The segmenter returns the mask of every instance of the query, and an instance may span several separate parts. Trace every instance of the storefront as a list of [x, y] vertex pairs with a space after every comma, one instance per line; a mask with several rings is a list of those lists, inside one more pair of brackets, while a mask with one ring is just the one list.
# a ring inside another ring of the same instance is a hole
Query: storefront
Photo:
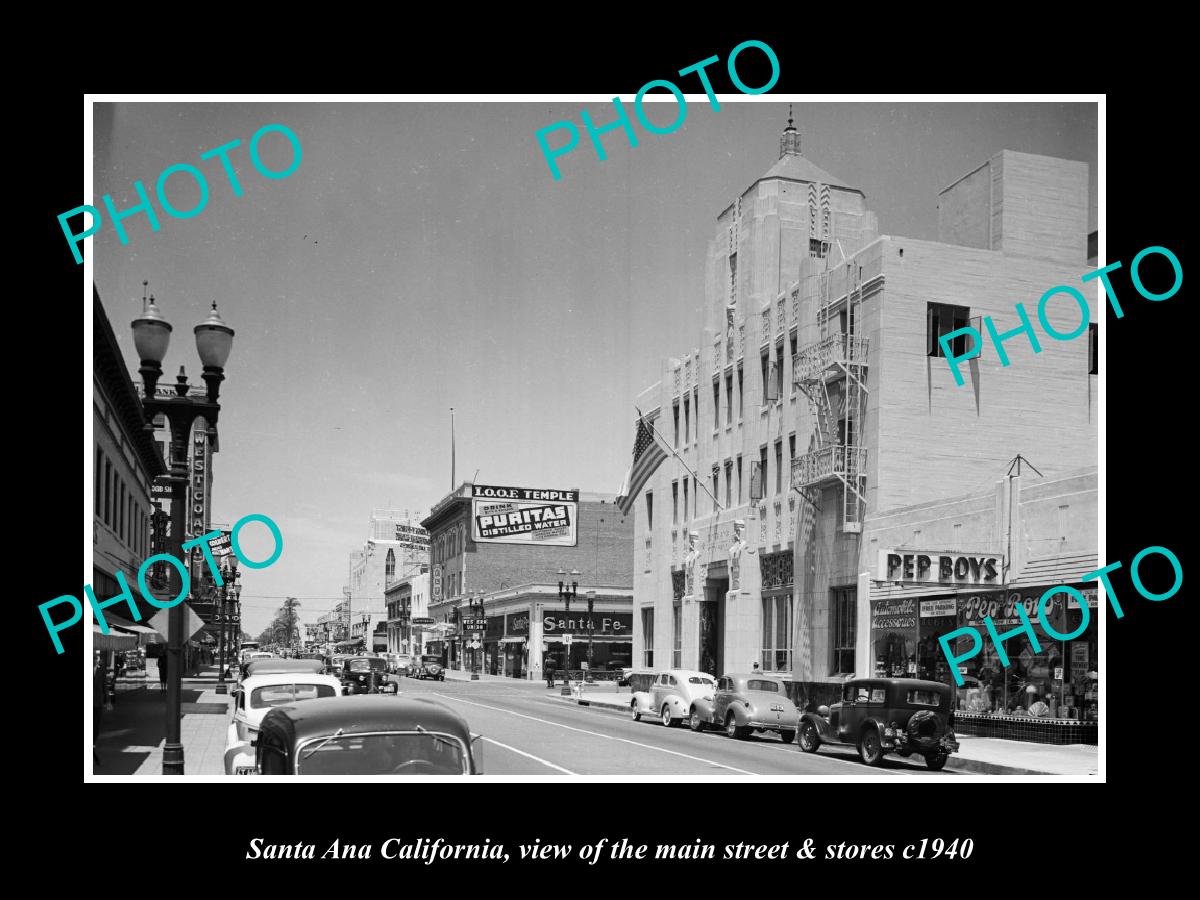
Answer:
[[[543, 668], [549, 666], [558, 671], [582, 672], [589, 657], [589, 618], [586, 611], [545, 610], [542, 619], [543, 651]], [[632, 664], [632, 613], [618, 612], [595, 612], [590, 620], [591, 640], [591, 663], [588, 668], [593, 673], [615, 673]]]

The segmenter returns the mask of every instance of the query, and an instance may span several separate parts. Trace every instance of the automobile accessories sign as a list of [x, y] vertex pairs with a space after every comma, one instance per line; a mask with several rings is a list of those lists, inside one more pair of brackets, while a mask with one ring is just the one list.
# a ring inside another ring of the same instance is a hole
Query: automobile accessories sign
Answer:
[[472, 489], [473, 538], [477, 542], [520, 544], [534, 544], [550, 546], [577, 546], [577, 520], [579, 492], [575, 490], [550, 490], [482, 485], [474, 485]]

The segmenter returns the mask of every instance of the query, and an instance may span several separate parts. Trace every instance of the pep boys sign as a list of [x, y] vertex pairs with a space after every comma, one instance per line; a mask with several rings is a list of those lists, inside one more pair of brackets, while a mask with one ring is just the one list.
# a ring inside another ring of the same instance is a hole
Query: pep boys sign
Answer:
[[1001, 574], [1005, 569], [1003, 555], [974, 555], [898, 550], [879, 550], [878, 567], [882, 581], [896, 582], [987, 585], [1001, 583]]

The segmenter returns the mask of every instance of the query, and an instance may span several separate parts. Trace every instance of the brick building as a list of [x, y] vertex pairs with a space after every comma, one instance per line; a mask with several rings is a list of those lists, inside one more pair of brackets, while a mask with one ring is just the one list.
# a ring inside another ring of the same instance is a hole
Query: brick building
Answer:
[[[990, 315], [1000, 333], [1019, 325], [1014, 304], [1021, 300], [1035, 322], [1039, 297], [1056, 284], [1084, 288], [1087, 254], [1087, 165], [1004, 150], [940, 193], [938, 242], [883, 235], [861, 192], [803, 158], [798, 134], [790, 122], [780, 141], [780, 159], [721, 213], [707, 254], [706, 301], [700, 348], [662, 364], [662, 378], [637, 401], [685, 464], [668, 457], [645, 486], [635, 505], [634, 651], [638, 665], [700, 668], [715, 674], [748, 669], [754, 661], [788, 679], [804, 706], [827, 701], [847, 675], [871, 673], [869, 577], [876, 563], [862, 535], [867, 513], [970, 493], [1000, 478], [1020, 453], [1050, 479], [1098, 463], [1095, 327], [1075, 340], [1057, 342], [1039, 330], [1042, 351], [1035, 354], [1026, 334], [1006, 339], [1007, 368], [989, 340], [980, 358], [962, 364], [964, 385], [956, 385], [938, 338]], [[1066, 296], [1047, 305], [1048, 322], [1062, 334], [1080, 326], [1081, 310]], [[1089, 320], [1095, 315], [1095, 291], [1088, 290]]]
[[[421, 524], [430, 532], [431, 588], [428, 614], [440, 624], [442, 639], [426, 639], [427, 652], [442, 653], [451, 667], [465, 666], [459, 635], [445, 633], [454, 621], [454, 609], [465, 606], [468, 595], [482, 596], [489, 627], [482, 637], [481, 670], [530, 679], [544, 668], [544, 657], [553, 659], [556, 669], [568, 664], [575, 670], [586, 657], [586, 616], [578, 617], [579, 610], [586, 610], [586, 592], [594, 591], [594, 658], [598, 670], [628, 665], [632, 649], [629, 636], [632, 595], [632, 521], [622, 515], [613, 495], [581, 493], [579, 497], [576, 547], [480, 543], [472, 538], [471, 507], [472, 483], [465, 482], [436, 504]], [[568, 621], [557, 592], [558, 570], [580, 572], [578, 594]], [[572, 644], [569, 662], [564, 654], [563, 632], [584, 638]]]

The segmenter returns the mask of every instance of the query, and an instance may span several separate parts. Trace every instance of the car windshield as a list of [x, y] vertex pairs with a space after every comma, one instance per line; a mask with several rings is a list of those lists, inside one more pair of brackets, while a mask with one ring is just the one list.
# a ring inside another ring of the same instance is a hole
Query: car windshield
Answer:
[[393, 732], [380, 734], [351, 734], [328, 739], [320, 738], [298, 747], [296, 769], [297, 774], [428, 775], [461, 775], [466, 773], [468, 757], [461, 741], [449, 735], [426, 732]]
[[940, 698], [936, 691], [918, 689], [916, 690], [910, 690], [907, 695], [907, 699], [910, 704], [936, 707], [940, 705]]
[[752, 679], [747, 682], [747, 689], [751, 691], [776, 692], [780, 692], [780, 688], [777, 682], [764, 679]]
[[714, 682], [711, 678], [695, 676], [688, 677], [689, 684], [713, 686]]
[[254, 689], [250, 696], [250, 708], [258, 708], [278, 706], [304, 700], [336, 696], [337, 692], [331, 685], [325, 684], [282, 684], [270, 685]]
[[383, 661], [372, 658], [350, 660], [349, 665], [350, 670], [355, 672], [366, 671], [383, 667]]

